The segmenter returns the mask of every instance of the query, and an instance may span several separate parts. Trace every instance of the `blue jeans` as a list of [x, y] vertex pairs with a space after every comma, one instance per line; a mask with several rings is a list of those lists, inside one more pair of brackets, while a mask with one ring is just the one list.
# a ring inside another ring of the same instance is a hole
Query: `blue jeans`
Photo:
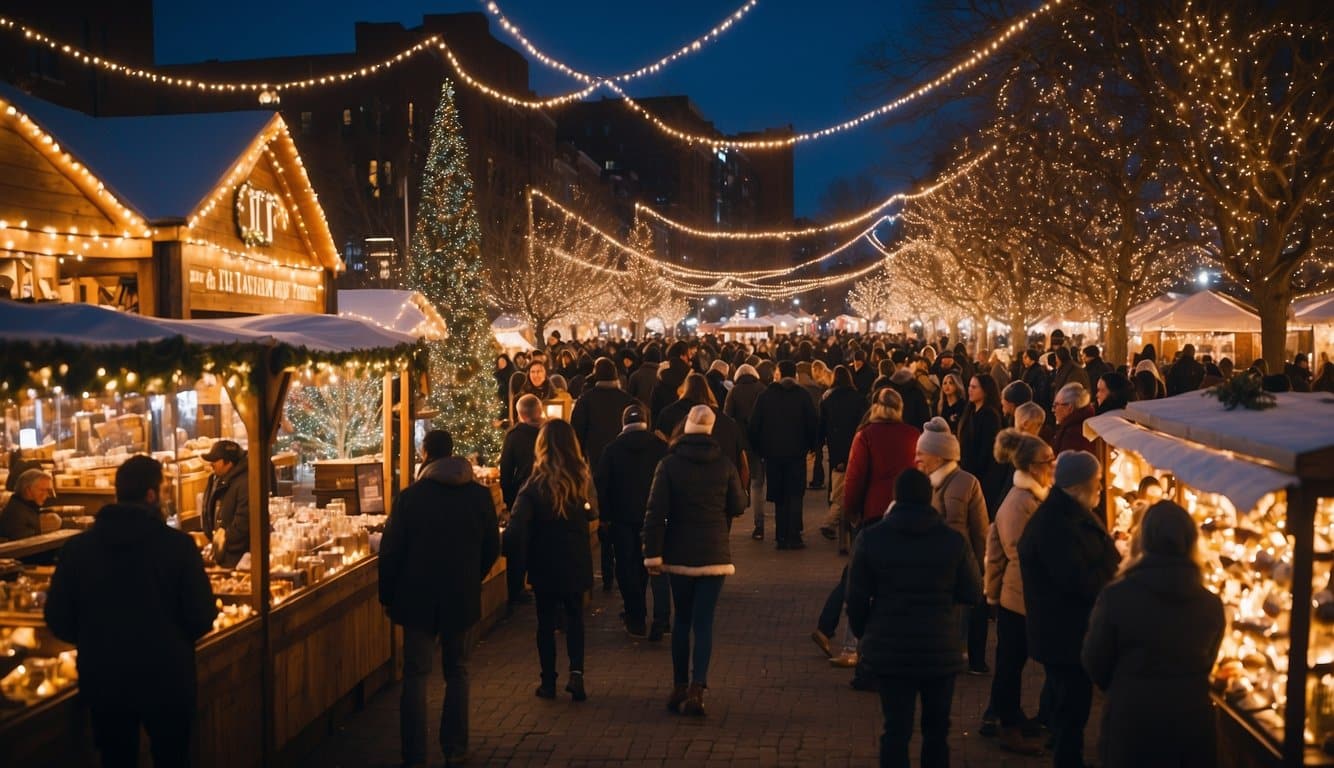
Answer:
[[[675, 684], [684, 685], [691, 681], [707, 688], [707, 672], [711, 656], [714, 615], [725, 577], [721, 575], [696, 577], [670, 574], [670, 583], [676, 612], [672, 638], [673, 679]], [[694, 634], [693, 673], [691, 669], [691, 633]]]
[[[402, 757], [405, 763], [425, 762], [427, 757], [426, 692], [427, 678], [431, 671], [433, 654], [437, 646], [437, 633], [404, 626], [404, 662], [400, 720]], [[440, 723], [440, 744], [446, 756], [466, 754], [468, 742], [468, 710], [469, 686], [467, 663], [471, 648], [473, 629], [439, 637], [446, 688]]]

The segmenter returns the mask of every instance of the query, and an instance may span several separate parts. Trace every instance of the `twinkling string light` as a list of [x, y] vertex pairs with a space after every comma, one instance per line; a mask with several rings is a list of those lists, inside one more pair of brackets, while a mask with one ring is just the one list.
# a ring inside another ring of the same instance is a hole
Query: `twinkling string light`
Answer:
[[705, 34], [684, 45], [672, 53], [637, 69], [611, 76], [600, 76], [581, 72], [546, 54], [535, 46], [514, 23], [507, 18], [496, 2], [486, 2], [486, 8], [497, 20], [501, 28], [517, 42], [534, 58], [541, 64], [587, 84], [598, 85], [603, 81], [626, 82], [648, 75], [655, 74], [676, 61], [700, 50], [716, 40], [732, 26], [741, 20], [758, 4], [760, 0], [749, 0], [738, 9], [729, 15]]
[[775, 230], [735, 231], [706, 230], [693, 227], [668, 218], [650, 206], [635, 202], [635, 215], [642, 213], [675, 230], [702, 238], [732, 240], [788, 239], [823, 234], [848, 228], [865, 223], [893, 204], [915, 200], [931, 195], [941, 188], [966, 175], [976, 166], [991, 156], [995, 150], [994, 146], [988, 148], [933, 184], [916, 192], [908, 193], [895, 193], [857, 215], [828, 224], [798, 229]]
[[791, 135], [776, 139], [744, 139], [696, 134], [673, 127], [627, 95], [617, 83], [608, 81], [603, 84], [623, 98], [625, 105], [667, 135], [689, 144], [704, 144], [714, 148], [729, 148], [762, 150], [783, 148], [823, 138], [859, 127], [903, 107], [948, 83], [958, 76], [973, 69], [996, 53], [1002, 46], [1026, 29], [1030, 23], [1060, 6], [1064, 0], [1050, 0], [1043, 5], [1013, 22], [987, 44], [975, 49], [971, 54], [940, 75], [906, 94], [849, 120], [820, 129]]

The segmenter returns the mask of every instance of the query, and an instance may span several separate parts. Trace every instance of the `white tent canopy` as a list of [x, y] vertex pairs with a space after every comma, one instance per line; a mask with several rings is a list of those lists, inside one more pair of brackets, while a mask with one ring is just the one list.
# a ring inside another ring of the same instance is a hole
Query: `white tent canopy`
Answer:
[[1334, 294], [1327, 295], [1312, 297], [1298, 301], [1293, 303], [1293, 313], [1298, 325], [1334, 323]]
[[491, 322], [491, 329], [498, 344], [507, 350], [516, 350], [528, 352], [536, 348], [522, 333], [530, 328], [526, 321], [511, 315], [502, 314]]
[[1143, 321], [1161, 313], [1166, 309], [1182, 299], [1184, 294], [1169, 292], [1132, 307], [1126, 314], [1126, 323], [1128, 328], [1137, 329], [1141, 327]]
[[434, 307], [421, 293], [416, 291], [385, 289], [355, 289], [338, 291], [338, 315], [368, 321], [380, 326], [416, 337], [431, 340], [443, 339], [447, 334], [446, 324]]
[[1238, 300], [1217, 292], [1206, 290], [1196, 293], [1172, 303], [1157, 313], [1139, 320], [1139, 326], [1142, 331], [1160, 330], [1207, 333], [1260, 333], [1260, 318], [1254, 311]]

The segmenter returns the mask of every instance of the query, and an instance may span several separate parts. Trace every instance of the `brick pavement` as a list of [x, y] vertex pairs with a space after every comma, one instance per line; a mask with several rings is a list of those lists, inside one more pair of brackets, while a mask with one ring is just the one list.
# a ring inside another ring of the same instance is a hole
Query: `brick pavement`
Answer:
[[[818, 535], [824, 493], [807, 493], [805, 513], [808, 550], [778, 553], [771, 542], [751, 541], [749, 516], [736, 524], [730, 541], [737, 573], [726, 580], [717, 615], [706, 719], [674, 716], [664, 708], [671, 681], [670, 637], [658, 644], [628, 639], [618, 619], [619, 595], [596, 592], [587, 613], [587, 702], [575, 705], [563, 691], [555, 702], [536, 698], [532, 692], [538, 681], [534, 614], [530, 605], [494, 628], [474, 650], [471, 666], [471, 760], [472, 766], [688, 766], [692, 767], [875, 766], [881, 717], [877, 695], [850, 690], [851, 671], [832, 668], [808, 637], [824, 599], [843, 566], [833, 544]], [[398, 765], [398, 685], [381, 692], [301, 762], [309, 767]], [[983, 768], [1024, 768], [1049, 765], [1051, 759], [1013, 756], [974, 732], [988, 700], [991, 678], [960, 675], [956, 686], [950, 743], [953, 765]], [[438, 714], [443, 692], [437, 660], [430, 696], [431, 745], [435, 745]], [[1035, 710], [1041, 672], [1030, 662], [1023, 698], [1030, 715]], [[1097, 733], [1097, 703], [1086, 746], [1091, 758]], [[558, 636], [558, 652], [564, 685], [564, 640]]]

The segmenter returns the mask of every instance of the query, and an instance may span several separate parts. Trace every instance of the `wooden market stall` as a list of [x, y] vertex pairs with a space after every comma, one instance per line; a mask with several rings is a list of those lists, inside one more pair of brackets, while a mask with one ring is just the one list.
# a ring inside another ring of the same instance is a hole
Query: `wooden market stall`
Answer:
[[[297, 368], [324, 365], [384, 378], [384, 435], [410, 436], [406, 409], [400, 409], [398, 426], [390, 403], [396, 390], [405, 403], [410, 399], [408, 371], [420, 351], [414, 338], [351, 319], [324, 315], [287, 315], [200, 321], [145, 318], [85, 304], [22, 304], [0, 301], [0, 395], [26, 402], [57, 391], [117, 392], [121, 398], [157, 398], [210, 367], [218, 376], [236, 410], [250, 449], [247, 453], [250, 512], [249, 571], [209, 571], [221, 609], [215, 632], [203, 638], [198, 648], [199, 712], [196, 727], [198, 764], [234, 766], [274, 764], [306, 732], [322, 730], [322, 716], [348, 697], [361, 698], [393, 678], [395, 639], [376, 594], [377, 569], [367, 526], [382, 525], [385, 518], [352, 517], [310, 507], [302, 518], [292, 505], [269, 499], [270, 474], [265, 470], [286, 390]], [[74, 683], [65, 675], [57, 687], [22, 696], [27, 706], [0, 716], [0, 741], [27, 764], [79, 764], [86, 761], [90, 741]], [[38, 634], [38, 643], [26, 653], [41, 658], [66, 651], [43, 631], [39, 607], [29, 606], [26, 616], [0, 615], [0, 632], [8, 641], [22, 625]], [[384, 477], [410, 478], [411, 449], [384, 446]], [[169, 412], [150, 408], [147, 416], [151, 432]], [[37, 591], [42, 571], [24, 573]], [[392, 512], [393, 495], [383, 495], [384, 512]], [[170, 464], [174, 450], [152, 452]], [[22, 678], [8, 692], [23, 693]]]
[[1334, 361], [1334, 294], [1326, 294], [1294, 302], [1294, 323], [1298, 328], [1299, 333], [1309, 327], [1311, 339], [1308, 347], [1313, 354], [1311, 369], [1314, 377], [1319, 375], [1323, 362]]
[[1132, 403], [1125, 409], [1090, 418], [1085, 424], [1086, 436], [1099, 438], [1106, 449], [1109, 529], [1125, 532], [1134, 524], [1134, 509], [1128, 498], [1144, 477], [1153, 476], [1200, 524], [1206, 584], [1223, 598], [1228, 623], [1212, 680], [1219, 721], [1220, 757], [1227, 766], [1286, 765], [1334, 765], [1334, 571], [1334, 396], [1320, 393], [1280, 393], [1272, 410], [1227, 410], [1217, 399], [1194, 392], [1164, 399]]

